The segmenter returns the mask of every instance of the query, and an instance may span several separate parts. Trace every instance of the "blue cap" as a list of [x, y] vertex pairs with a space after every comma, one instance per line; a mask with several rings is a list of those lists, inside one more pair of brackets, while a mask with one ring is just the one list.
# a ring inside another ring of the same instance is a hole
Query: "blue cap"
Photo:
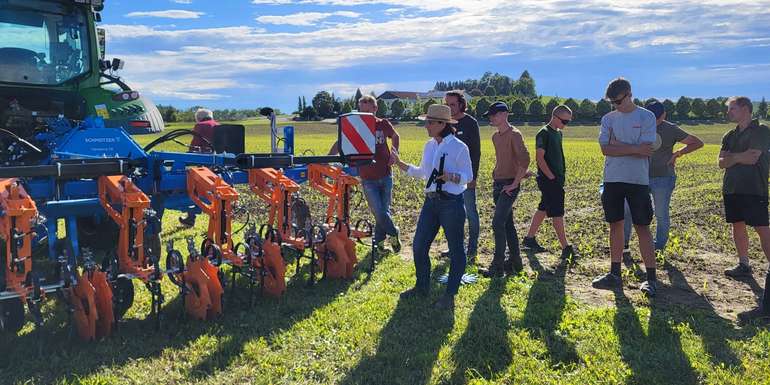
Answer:
[[501, 101], [497, 101], [489, 106], [488, 111], [482, 115], [485, 117], [500, 112], [509, 112], [509, 109], [506, 103]]
[[656, 118], [660, 118], [663, 114], [665, 112], [665, 108], [663, 104], [658, 101], [654, 101], [649, 103], [644, 107], [649, 111], [653, 112]]

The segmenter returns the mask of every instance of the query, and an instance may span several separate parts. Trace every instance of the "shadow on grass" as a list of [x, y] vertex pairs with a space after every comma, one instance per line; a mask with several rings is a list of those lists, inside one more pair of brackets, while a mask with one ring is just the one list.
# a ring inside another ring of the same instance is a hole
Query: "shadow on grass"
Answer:
[[[669, 306], [663, 307], [657, 303], [652, 307], [653, 313], [668, 318], [670, 322], [679, 323], [688, 323], [701, 338], [705, 349], [713, 365], [724, 365], [735, 368], [741, 368], [741, 361], [729, 345], [728, 339], [739, 338], [732, 321], [719, 316], [709, 300], [695, 291], [690, 285], [682, 272], [670, 264], [667, 268], [667, 273], [673, 286], [681, 288], [687, 297], [684, 301], [689, 305], [687, 311], [677, 311]], [[691, 311], [694, 307], [695, 312]], [[758, 286], [755, 280], [754, 284]]]
[[511, 324], [507, 315], [500, 302], [505, 291], [506, 281], [502, 278], [491, 280], [488, 288], [477, 300], [468, 320], [467, 326], [464, 333], [455, 346], [452, 354], [456, 367], [451, 376], [451, 383], [465, 383], [467, 376], [482, 377], [488, 380], [493, 379], [496, 374], [505, 370], [510, 364], [512, 360], [512, 353], [507, 333]]
[[379, 335], [379, 342], [375, 356], [363, 357], [340, 383], [345, 385], [360, 384], [406, 384], [411, 385], [427, 383], [430, 379], [433, 366], [437, 359], [439, 350], [453, 327], [454, 314], [433, 309], [431, 301], [427, 298], [415, 298], [417, 299], [400, 300], [390, 319]]
[[[55, 305], [45, 311], [46, 319], [43, 326], [21, 336], [0, 335], [0, 350], [4, 358], [0, 362], [0, 383], [7, 384], [22, 382], [52, 383], [86, 377], [103, 370], [105, 366], [119, 367], [129, 362], [161, 356], [164, 350], [184, 349], [205, 334], [220, 339], [215, 349], [186, 373], [189, 378], [203, 378], [225, 368], [242, 352], [244, 344], [255, 338], [268, 336], [276, 332], [290, 328], [294, 324], [308, 317], [317, 309], [329, 303], [348, 288], [353, 281], [322, 280], [312, 287], [306, 287], [305, 273], [290, 280], [285, 296], [278, 299], [258, 297], [250, 309], [244, 294], [235, 302], [229, 302], [226, 294], [224, 316], [220, 319], [206, 322], [180, 319], [183, 311], [181, 297], [177, 296], [163, 306], [164, 319], [161, 330], [156, 332], [154, 318], [138, 319], [131, 318], [121, 322], [118, 331], [108, 338], [95, 342], [82, 342], [74, 335], [62, 302], [58, 299]], [[166, 288], [165, 293], [166, 297], [177, 294]], [[140, 284], [136, 284], [137, 293], [144, 290]], [[354, 279], [363, 274], [359, 268]], [[360, 262], [365, 266], [368, 262], [368, 257]]]
[[561, 335], [558, 330], [566, 304], [565, 285], [564, 281], [569, 261], [559, 259], [559, 263], [554, 270], [548, 270], [542, 266], [535, 254], [528, 252], [529, 263], [533, 271], [537, 272], [538, 276], [529, 291], [525, 313], [521, 322], [521, 326], [528, 330], [532, 337], [543, 341], [548, 349], [551, 365], [563, 367], [573, 366], [581, 360], [573, 343]]
[[620, 351], [623, 361], [628, 364], [632, 372], [632, 376], [627, 383], [634, 384], [693, 384], [698, 383], [698, 376], [695, 372], [682, 348], [680, 335], [674, 330], [671, 321], [653, 305], [646, 335], [634, 307], [625, 295], [622, 289], [614, 290], [616, 307], [614, 323], [614, 328], [620, 344]]

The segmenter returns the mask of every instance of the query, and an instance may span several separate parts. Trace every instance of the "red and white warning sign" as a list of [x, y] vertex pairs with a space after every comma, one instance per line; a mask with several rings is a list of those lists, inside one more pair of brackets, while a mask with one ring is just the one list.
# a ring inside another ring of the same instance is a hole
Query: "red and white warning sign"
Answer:
[[375, 130], [376, 123], [375, 116], [369, 113], [348, 113], [350, 114], [341, 115], [338, 122], [340, 130], [340, 149], [342, 154], [348, 156], [354, 156], [358, 155], [365, 156], [373, 156], [375, 152], [376, 141]]

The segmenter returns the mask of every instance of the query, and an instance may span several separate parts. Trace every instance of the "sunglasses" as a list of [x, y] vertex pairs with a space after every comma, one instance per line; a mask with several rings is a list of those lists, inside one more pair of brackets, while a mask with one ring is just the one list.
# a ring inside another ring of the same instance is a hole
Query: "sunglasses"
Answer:
[[627, 96], [628, 98], [628, 94], [626, 94], [621, 97], [621, 98], [614, 100], [610, 100], [611, 104], [616, 105], [620, 105]]
[[572, 121], [569, 119], [563, 119], [559, 117], [556, 118], [559, 119], [563, 125], [567, 125]]

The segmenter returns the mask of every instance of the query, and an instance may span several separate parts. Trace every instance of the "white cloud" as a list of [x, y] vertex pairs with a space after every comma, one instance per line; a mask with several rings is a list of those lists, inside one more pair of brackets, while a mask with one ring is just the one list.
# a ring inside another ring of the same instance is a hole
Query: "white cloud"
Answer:
[[192, 0], [170, 0], [173, 2], [179, 4], [191, 4], [192, 2]]
[[166, 18], [177, 19], [197, 19], [206, 13], [201, 12], [182, 10], [166, 10], [162, 11], [142, 11], [132, 12], [124, 15], [129, 18], [146, 17]]
[[[181, 29], [169, 26], [123, 25], [107, 25], [109, 44], [116, 43], [124, 54], [117, 57], [130, 58], [125, 71], [127, 79], [138, 79], [149, 85], [156, 79], [176, 79], [178, 72], [196, 73], [198, 77], [216, 79], [241, 76], [259, 76], [259, 72], [276, 70], [311, 71], [348, 68], [360, 65], [439, 61], [445, 59], [462, 61], [466, 57], [522, 56], [531, 59], [562, 59], [570, 55], [581, 56], [665, 51], [685, 55], [696, 55], [705, 51], [716, 53], [725, 48], [770, 45], [769, 8], [762, 2], [747, 3], [741, 0], [685, 0], [674, 2], [659, 0], [589, 0], [579, 3], [556, 0], [479, 0], [457, 1], [435, 0], [374, 0], [388, 7], [377, 15], [364, 14], [340, 7], [372, 3], [367, 0], [252, 0], [252, 4], [312, 3], [318, 7], [329, 7], [317, 12], [303, 12], [286, 15], [260, 15], [256, 20], [265, 24], [283, 24], [307, 27], [298, 32], [275, 32], [250, 26], [228, 26], [224, 20], [212, 28]], [[360, 86], [349, 82], [322, 84], [342, 95]], [[214, 95], [227, 93], [219, 90], [187, 90], [191, 93]], [[140, 42], [145, 39], [153, 39], [155, 51], [147, 52]], [[676, 15], [690, 15], [686, 22]], [[385, 85], [375, 82], [372, 89]]]
[[256, 17], [256, 21], [266, 24], [268, 24], [302, 26], [311, 26], [322, 20], [335, 16], [350, 18], [357, 18], [362, 14], [350, 11], [340, 11], [331, 13], [311, 12], [305, 12], [276, 16], [269, 15]]

